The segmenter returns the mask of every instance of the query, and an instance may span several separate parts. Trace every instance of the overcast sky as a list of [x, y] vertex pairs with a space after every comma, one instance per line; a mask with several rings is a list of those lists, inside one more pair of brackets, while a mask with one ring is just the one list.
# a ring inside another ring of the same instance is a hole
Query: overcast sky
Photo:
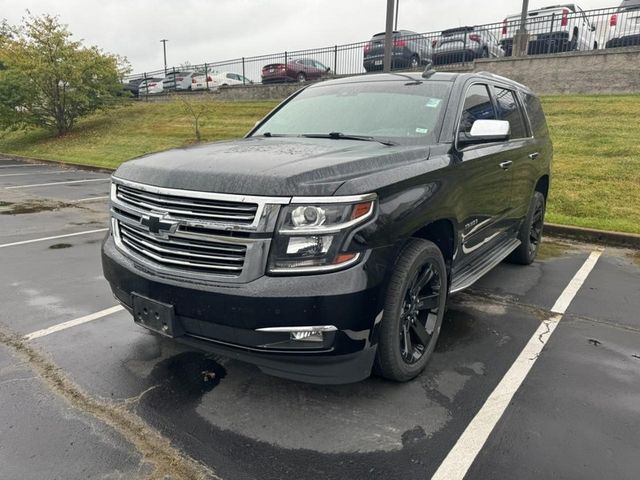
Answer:
[[[34, 14], [48, 13], [57, 14], [77, 38], [110, 52], [127, 56], [135, 72], [161, 69], [163, 64], [161, 38], [170, 39], [167, 45], [168, 65], [178, 65], [187, 61], [193, 64], [307, 48], [312, 48], [367, 40], [374, 33], [384, 30], [386, 0], [181, 0], [177, 1], [155, 0], [0, 0], [0, 18], [6, 18], [10, 24], [18, 24], [28, 8]], [[400, 0], [398, 28], [423, 32], [464, 25], [499, 22], [507, 15], [517, 13], [521, 7], [521, 0], [459, 0], [455, 1], [431, 0]], [[581, 0], [579, 4], [584, 10], [619, 5], [619, 0]], [[563, 2], [559, 0], [530, 0], [530, 9]]]

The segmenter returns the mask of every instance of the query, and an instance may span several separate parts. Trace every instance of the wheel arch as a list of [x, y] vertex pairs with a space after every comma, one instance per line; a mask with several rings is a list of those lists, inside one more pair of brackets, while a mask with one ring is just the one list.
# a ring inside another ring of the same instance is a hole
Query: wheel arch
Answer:
[[450, 219], [443, 218], [431, 222], [414, 232], [410, 237], [419, 238], [433, 242], [439, 248], [442, 253], [446, 263], [450, 267], [452, 261], [456, 250], [456, 234], [454, 224]]
[[542, 193], [546, 199], [548, 198], [549, 186], [549, 176], [550, 175], [546, 174], [541, 177], [540, 177], [536, 183], [534, 190], [535, 191]]

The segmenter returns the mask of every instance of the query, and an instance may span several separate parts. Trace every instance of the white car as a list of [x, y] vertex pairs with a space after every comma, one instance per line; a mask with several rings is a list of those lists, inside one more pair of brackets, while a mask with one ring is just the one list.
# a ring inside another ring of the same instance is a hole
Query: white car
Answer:
[[155, 78], [150, 78], [142, 81], [139, 85], [138, 89], [138, 93], [140, 96], [147, 95], [158, 94], [163, 92], [163, 79]]
[[640, 45], [640, 0], [623, 0], [616, 13], [612, 14], [609, 20], [609, 32], [607, 36], [608, 40], [604, 48], [611, 48]]
[[246, 85], [254, 84], [253, 82], [242, 75], [231, 72], [217, 72], [213, 73], [210, 73], [205, 76], [204, 74], [193, 76], [191, 90], [216, 89], [221, 86]]
[[[529, 11], [526, 22], [526, 29], [530, 36], [528, 48], [528, 54], [537, 54], [554, 53], [577, 50], [582, 51], [597, 48], [597, 44], [593, 39], [596, 26], [592, 24], [579, 6], [571, 4], [546, 7]], [[501, 44], [507, 56], [512, 55], [513, 37], [520, 27], [521, 14], [514, 14], [504, 19], [503, 23]]]

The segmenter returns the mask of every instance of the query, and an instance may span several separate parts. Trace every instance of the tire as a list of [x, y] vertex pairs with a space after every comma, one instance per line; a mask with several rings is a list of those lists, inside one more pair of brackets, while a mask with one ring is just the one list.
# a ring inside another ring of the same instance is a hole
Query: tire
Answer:
[[412, 69], [418, 69], [420, 65], [420, 60], [418, 55], [413, 55], [410, 60], [410, 62], [409, 67]]
[[403, 382], [413, 379], [423, 371], [434, 351], [441, 328], [447, 297], [447, 271], [443, 256], [439, 248], [432, 242], [420, 239], [411, 239], [402, 251], [396, 264], [386, 293], [383, 317], [380, 325], [379, 340], [374, 369], [376, 373], [383, 377], [394, 381]]
[[530, 204], [529, 210], [524, 222], [519, 231], [518, 238], [521, 242], [521, 245], [511, 253], [507, 260], [512, 263], [523, 265], [530, 265], [536, 258], [542, 238], [546, 200], [544, 195], [540, 192], [536, 191], [533, 195]]
[[307, 80], [307, 76], [306, 75], [304, 72], [299, 72], [297, 75], [297, 82], [302, 83], [306, 81]]

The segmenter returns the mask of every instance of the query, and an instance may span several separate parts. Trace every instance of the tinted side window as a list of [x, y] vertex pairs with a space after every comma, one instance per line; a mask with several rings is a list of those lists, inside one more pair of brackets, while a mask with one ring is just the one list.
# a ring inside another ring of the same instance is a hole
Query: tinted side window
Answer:
[[467, 92], [465, 97], [463, 110], [460, 123], [459, 132], [465, 133], [469, 133], [474, 122], [481, 119], [484, 120], [496, 119], [496, 115], [487, 86], [482, 84], [475, 84], [470, 87]]
[[527, 137], [527, 132], [526, 130], [523, 116], [513, 91], [497, 87], [495, 87], [496, 99], [500, 113], [500, 119], [508, 121], [511, 128], [511, 133], [510, 138], [514, 139]]
[[548, 135], [548, 131], [545, 116], [540, 102], [538, 98], [529, 94], [525, 94], [524, 97], [525, 106], [529, 117], [534, 136], [537, 138], [541, 138]]

